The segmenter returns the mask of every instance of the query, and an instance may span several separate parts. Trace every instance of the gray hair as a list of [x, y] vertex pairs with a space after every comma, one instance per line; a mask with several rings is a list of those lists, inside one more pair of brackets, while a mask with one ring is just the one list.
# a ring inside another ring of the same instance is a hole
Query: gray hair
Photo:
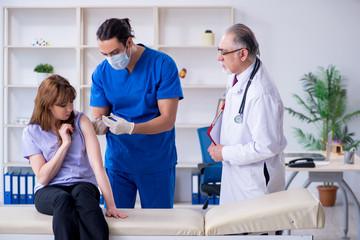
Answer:
[[250, 57], [255, 59], [256, 56], [260, 56], [259, 44], [258, 43], [252, 30], [245, 25], [243, 24], [236, 24], [226, 29], [226, 34], [230, 33], [234, 34], [234, 40], [233, 38], [234, 45], [238, 48], [245, 48], [248, 50], [249, 54]]

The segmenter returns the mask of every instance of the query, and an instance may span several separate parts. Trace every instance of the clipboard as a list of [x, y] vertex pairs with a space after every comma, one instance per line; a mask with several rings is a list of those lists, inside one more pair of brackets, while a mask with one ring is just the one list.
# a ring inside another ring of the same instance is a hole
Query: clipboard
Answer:
[[211, 140], [215, 145], [220, 144], [220, 135], [223, 115], [224, 105], [220, 110], [211, 124], [208, 130], [207, 129], [207, 133]]

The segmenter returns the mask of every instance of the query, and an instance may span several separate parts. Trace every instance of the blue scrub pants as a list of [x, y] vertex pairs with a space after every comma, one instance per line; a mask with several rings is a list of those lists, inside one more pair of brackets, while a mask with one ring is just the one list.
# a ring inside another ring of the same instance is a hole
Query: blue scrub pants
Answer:
[[175, 185], [175, 166], [167, 170], [154, 173], [144, 174], [135, 174], [116, 171], [110, 169], [106, 169], [112, 189], [116, 206], [118, 208], [134, 208], [136, 200], [137, 189], [139, 192], [140, 200], [142, 208], [173, 208]]

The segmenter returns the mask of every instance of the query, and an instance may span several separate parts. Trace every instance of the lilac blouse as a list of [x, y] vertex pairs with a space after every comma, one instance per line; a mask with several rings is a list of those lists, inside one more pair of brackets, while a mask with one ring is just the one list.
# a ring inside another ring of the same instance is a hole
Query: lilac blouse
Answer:
[[[80, 182], [89, 182], [97, 186], [96, 178], [89, 162], [85, 146], [85, 141], [82, 132], [81, 133], [80, 119], [83, 114], [84, 113], [80, 112], [75, 114], [75, 129], [71, 137], [72, 142], [63, 161], [63, 163], [56, 176], [52, 179], [48, 185], [61, 185], [68, 186]], [[31, 156], [40, 153], [42, 154], [46, 162], [50, 161], [55, 154], [59, 147], [58, 144], [58, 137], [50, 131], [45, 131], [37, 124], [31, 124], [24, 129], [22, 139], [22, 146], [23, 156], [28, 159]], [[34, 192], [44, 187], [37, 179]]]

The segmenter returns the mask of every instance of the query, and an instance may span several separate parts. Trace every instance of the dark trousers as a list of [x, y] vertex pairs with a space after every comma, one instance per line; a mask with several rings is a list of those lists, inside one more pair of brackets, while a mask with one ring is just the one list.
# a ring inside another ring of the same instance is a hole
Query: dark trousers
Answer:
[[98, 240], [109, 239], [109, 229], [102, 210], [99, 205], [99, 200], [100, 194], [97, 187], [90, 183], [78, 183], [71, 186], [61, 186], [57, 185], [51, 186], [47, 186], [37, 191], [34, 198], [36, 209], [41, 213], [49, 215], [53, 215], [53, 223], [52, 223], [55, 240]]

